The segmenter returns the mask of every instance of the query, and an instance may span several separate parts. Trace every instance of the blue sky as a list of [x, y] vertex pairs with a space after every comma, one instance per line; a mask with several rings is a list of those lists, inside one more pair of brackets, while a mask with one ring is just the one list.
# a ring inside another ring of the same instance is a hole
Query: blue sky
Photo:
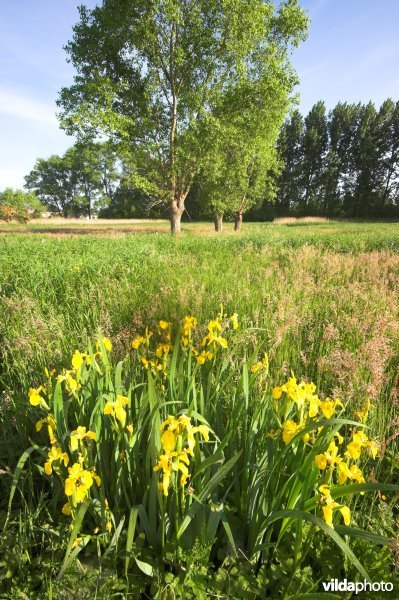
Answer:
[[[32, 169], [37, 158], [62, 153], [74, 142], [58, 128], [55, 102], [59, 88], [72, 82], [73, 69], [66, 61], [66, 55], [62, 48], [71, 36], [71, 27], [78, 20], [77, 0], [0, 0], [0, 191], [6, 187], [22, 187], [25, 175]], [[399, 37], [397, 31], [399, 20], [399, 0], [302, 0], [301, 5], [307, 9], [312, 21], [309, 38], [294, 54], [293, 62], [301, 81], [299, 87], [301, 112], [307, 113], [313, 104], [322, 98], [330, 110], [338, 101], [361, 102], [374, 101], [378, 107], [387, 96], [399, 100]], [[85, 4], [91, 8], [96, 4], [96, 0], [86, 0]]]

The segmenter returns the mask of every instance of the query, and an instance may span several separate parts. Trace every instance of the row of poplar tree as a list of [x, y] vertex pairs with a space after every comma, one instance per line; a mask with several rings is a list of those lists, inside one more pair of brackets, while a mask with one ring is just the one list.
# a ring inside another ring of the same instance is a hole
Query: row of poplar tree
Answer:
[[[399, 209], [399, 103], [387, 98], [378, 110], [372, 102], [365, 104], [338, 103], [328, 114], [323, 101], [316, 103], [305, 118], [296, 110], [284, 124], [278, 138], [278, 152], [283, 166], [277, 181], [277, 191], [274, 209], [277, 213], [286, 214], [337, 216], [357, 218], [397, 216]], [[267, 203], [257, 212], [266, 214], [269, 208]]]

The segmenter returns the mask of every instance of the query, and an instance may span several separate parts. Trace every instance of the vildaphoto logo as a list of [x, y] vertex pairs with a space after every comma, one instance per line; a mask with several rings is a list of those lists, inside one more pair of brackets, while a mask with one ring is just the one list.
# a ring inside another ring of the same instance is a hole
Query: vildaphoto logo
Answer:
[[356, 582], [348, 581], [346, 578], [342, 580], [332, 579], [327, 582], [322, 582], [323, 588], [324, 586], [324, 591], [329, 592], [345, 591], [358, 593], [368, 591], [376, 592], [380, 591], [384, 591], [389, 592], [393, 591], [393, 584], [390, 582], [381, 581], [379, 582], [371, 582], [366, 580], [366, 579], [362, 582]]

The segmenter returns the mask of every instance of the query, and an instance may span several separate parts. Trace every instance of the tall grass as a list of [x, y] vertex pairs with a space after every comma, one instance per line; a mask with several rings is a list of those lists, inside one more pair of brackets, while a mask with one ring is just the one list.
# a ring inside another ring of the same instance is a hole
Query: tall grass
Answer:
[[[222, 302], [228, 313], [239, 312], [241, 325], [235, 339], [242, 358], [231, 356], [226, 369], [241, 369], [243, 360], [266, 350], [269, 356], [271, 385], [282, 382], [292, 371], [314, 382], [326, 394], [344, 398], [353, 413], [371, 399], [369, 423], [371, 436], [376, 437], [385, 453], [384, 468], [374, 464], [374, 478], [396, 480], [395, 453], [397, 449], [397, 382], [399, 321], [398, 317], [399, 227], [395, 225], [322, 223], [296, 226], [249, 225], [243, 235], [209, 236], [203, 225], [187, 226], [182, 239], [172, 240], [165, 234], [121, 235], [117, 237], [82, 236], [68, 237], [47, 237], [39, 232], [31, 235], [10, 234], [0, 240], [0, 387], [3, 398], [1, 404], [0, 468], [1, 506], [6, 508], [15, 467], [28, 439], [35, 439], [35, 421], [26, 399], [27, 389], [42, 382], [44, 369], [67, 367], [74, 348], [83, 348], [100, 333], [113, 339], [115, 361], [124, 358], [133, 337], [146, 326], [153, 327], [162, 318], [176, 325], [186, 314], [194, 314], [204, 322]], [[34, 497], [51, 524], [52, 509], [43, 508], [39, 498], [49, 492], [45, 485], [41, 492], [23, 470], [14, 499], [15, 506], [30, 506]], [[359, 526], [375, 524], [376, 514], [381, 511], [381, 501], [374, 495], [373, 502], [362, 497], [353, 501], [362, 505]], [[39, 532], [31, 518], [23, 517], [20, 536], [44, 547], [52, 534]], [[11, 516], [11, 526], [16, 527], [15, 517]]]

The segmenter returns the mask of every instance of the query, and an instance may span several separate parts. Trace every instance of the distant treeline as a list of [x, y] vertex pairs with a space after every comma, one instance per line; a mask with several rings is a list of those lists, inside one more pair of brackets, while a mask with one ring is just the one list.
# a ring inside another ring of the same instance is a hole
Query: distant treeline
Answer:
[[309, 214], [357, 218], [398, 216], [399, 211], [399, 104], [387, 99], [377, 111], [373, 103], [363, 104], [339, 103], [327, 114], [324, 102], [318, 102], [304, 119], [296, 110], [282, 127], [278, 142], [278, 151], [283, 167], [278, 178], [275, 211], [282, 214]]
[[[388, 98], [377, 111], [373, 103], [363, 104], [339, 103], [328, 113], [323, 100], [316, 103], [305, 118], [298, 110], [293, 111], [282, 127], [277, 142], [277, 159], [272, 173], [264, 174], [269, 184], [262, 189], [245, 215], [246, 220], [270, 220], [278, 216], [302, 216], [307, 215], [363, 219], [382, 219], [399, 218], [399, 103]], [[132, 167], [127, 159], [119, 154], [117, 147], [105, 143], [99, 144], [77, 145], [66, 152], [63, 157], [53, 156], [48, 159], [39, 159], [33, 171], [26, 177], [27, 187], [35, 191], [43, 203], [52, 211], [67, 216], [96, 213], [103, 217], [123, 218], [168, 216], [168, 210], [160, 206], [151, 208], [145, 194], [132, 186], [130, 174]], [[187, 199], [185, 219], [199, 220], [213, 217], [212, 207], [205, 201], [201, 173], [193, 183]], [[219, 197], [224, 201], [222, 188]]]

